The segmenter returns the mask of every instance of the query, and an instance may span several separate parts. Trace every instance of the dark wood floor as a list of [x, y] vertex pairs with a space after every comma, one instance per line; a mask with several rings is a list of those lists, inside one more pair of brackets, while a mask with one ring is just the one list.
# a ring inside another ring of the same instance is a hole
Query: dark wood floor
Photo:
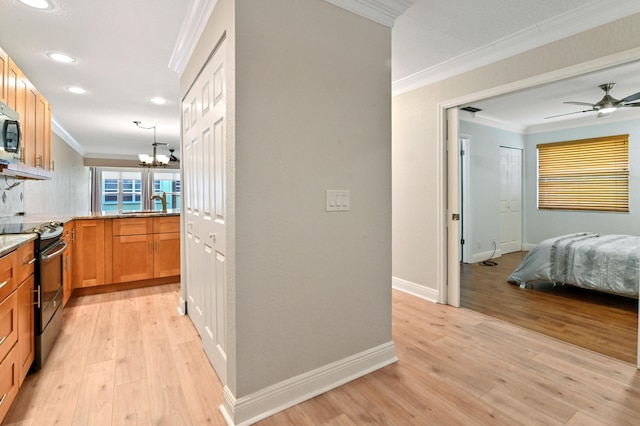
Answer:
[[516, 269], [526, 252], [519, 252], [502, 256], [494, 260], [499, 264], [493, 267], [477, 264], [461, 264], [461, 302], [462, 306], [534, 331], [631, 363], [636, 365], [638, 326], [638, 300], [614, 295], [586, 290], [570, 286], [555, 286], [545, 283], [536, 283], [534, 288], [523, 289], [506, 281], [511, 272]]

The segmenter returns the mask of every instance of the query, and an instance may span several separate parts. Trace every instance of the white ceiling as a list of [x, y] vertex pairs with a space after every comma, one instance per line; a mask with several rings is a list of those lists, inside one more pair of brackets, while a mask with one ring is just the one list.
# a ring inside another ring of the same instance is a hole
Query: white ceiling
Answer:
[[[43, 11], [32, 9], [15, 0], [0, 0], [0, 46], [9, 54], [52, 105], [55, 131], [86, 157], [135, 159], [139, 152], [150, 152], [154, 133], [135, 127], [133, 120], [157, 126], [157, 140], [179, 149], [179, 97], [178, 76], [169, 66], [176, 43], [184, 34], [181, 30], [186, 17], [193, 15], [194, 8], [216, 0], [113, 0], [109, 2], [78, 0], [51, 0], [54, 8]], [[381, 4], [387, 2], [406, 11], [396, 19], [392, 34], [394, 92], [398, 93], [484, 64], [640, 11], [638, 0], [477, 0], [326, 0], [336, 4], [350, 2]], [[522, 126], [534, 126], [539, 118], [573, 110], [574, 106], [562, 105], [564, 100], [596, 102], [604, 95], [597, 86], [609, 82], [617, 83], [611, 94], [618, 99], [640, 90], [639, 72], [627, 67], [621, 74], [609, 72], [547, 85], [537, 91], [520, 92], [512, 98], [495, 99], [474, 103], [488, 119], [498, 122], [515, 122]], [[45, 55], [50, 52], [61, 52], [78, 59], [74, 64], [56, 64]], [[89, 91], [83, 95], [74, 95], [65, 89], [70, 86], [81, 86]], [[159, 106], [147, 101], [154, 96], [164, 97], [169, 103]]]

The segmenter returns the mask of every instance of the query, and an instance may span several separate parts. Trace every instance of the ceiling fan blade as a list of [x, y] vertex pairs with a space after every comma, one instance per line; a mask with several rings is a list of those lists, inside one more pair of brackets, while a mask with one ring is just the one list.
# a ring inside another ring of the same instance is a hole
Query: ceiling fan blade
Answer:
[[621, 105], [619, 106], [622, 107], [640, 107], [640, 102], [635, 102], [637, 103], [629, 103]]
[[612, 113], [611, 112], [605, 113], [600, 112], [599, 114], [598, 112], [597, 118], [600, 118], [608, 116]]
[[620, 101], [620, 102], [625, 104], [639, 100], [640, 100], [640, 92], [628, 96]]
[[543, 118], [546, 119], [547, 119], [559, 117], [569, 115], [581, 113], [595, 111], [595, 109], [588, 109], [590, 110], [586, 110], [573, 112], [562, 114], [561, 114]]
[[580, 105], [585, 106], [589, 106], [593, 108], [596, 105], [594, 104], [583, 102], [572, 101], [568, 101], [566, 102], [562, 102], [565, 104]]

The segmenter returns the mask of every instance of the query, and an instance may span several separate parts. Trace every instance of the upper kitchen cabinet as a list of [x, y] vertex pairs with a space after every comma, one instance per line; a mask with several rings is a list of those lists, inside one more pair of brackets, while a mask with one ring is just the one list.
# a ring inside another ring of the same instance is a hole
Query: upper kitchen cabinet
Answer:
[[11, 164], [3, 170], [4, 174], [14, 175], [28, 178], [41, 179], [51, 179], [53, 166], [51, 160], [51, 108], [49, 103], [46, 99], [28, 79], [13, 60], [0, 49], [0, 67], [2, 67], [2, 87], [0, 87], [0, 98], [11, 108], [18, 112], [23, 134], [21, 160], [20, 164]]
[[7, 103], [7, 87], [8, 65], [8, 56], [6, 52], [0, 48], [0, 101]]

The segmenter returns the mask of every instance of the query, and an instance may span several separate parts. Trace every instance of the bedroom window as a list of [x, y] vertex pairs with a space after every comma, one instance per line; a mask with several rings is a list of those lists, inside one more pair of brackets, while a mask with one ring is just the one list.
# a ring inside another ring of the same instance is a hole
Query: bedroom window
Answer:
[[538, 157], [538, 209], [544, 209], [605, 211], [610, 212], [629, 212], [628, 134], [597, 138], [537, 145]]

